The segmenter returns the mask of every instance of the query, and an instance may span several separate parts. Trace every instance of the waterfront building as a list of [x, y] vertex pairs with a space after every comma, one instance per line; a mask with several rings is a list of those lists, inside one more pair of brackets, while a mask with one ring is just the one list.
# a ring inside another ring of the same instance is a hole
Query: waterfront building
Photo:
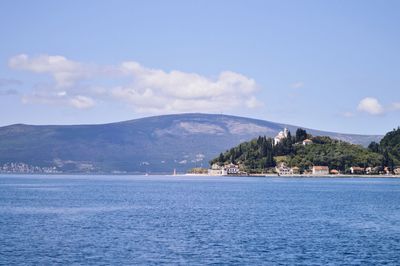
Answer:
[[350, 167], [351, 174], [363, 174], [364, 172], [364, 168], [358, 167]]
[[236, 175], [240, 174], [240, 171], [239, 166], [231, 163], [231, 164], [223, 166], [221, 166], [217, 164], [213, 164], [211, 167], [211, 169], [208, 169], [208, 175], [217, 176]]
[[276, 168], [276, 172], [280, 175], [288, 175], [293, 174], [293, 172], [291, 168], [287, 167], [285, 163], [283, 162], [279, 164]]
[[291, 168], [292, 172], [292, 174], [296, 174], [294, 175], [300, 174], [300, 168], [295, 166], [296, 167], [293, 167]]
[[365, 173], [368, 174], [373, 174], [373, 168], [372, 167], [368, 167], [366, 168], [365, 169]]
[[211, 167], [211, 169], [208, 169], [208, 175], [215, 176], [227, 175], [227, 173], [224, 167], [222, 166], [217, 165], [219, 164], [213, 164]]
[[331, 169], [333, 170], [330, 170], [330, 174], [335, 175], [339, 174], [339, 171], [335, 169]]
[[315, 175], [328, 175], [329, 173], [329, 167], [327, 166], [313, 166], [312, 170], [312, 174]]
[[239, 172], [239, 166], [234, 164], [230, 164], [226, 166], [225, 167], [226, 173], [229, 175], [235, 175], [239, 174], [240, 170]]

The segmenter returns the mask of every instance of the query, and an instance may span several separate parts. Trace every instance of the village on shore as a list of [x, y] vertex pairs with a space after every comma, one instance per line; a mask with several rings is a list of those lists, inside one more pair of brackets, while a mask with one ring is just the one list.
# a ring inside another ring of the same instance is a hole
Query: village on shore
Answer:
[[348, 175], [355, 176], [353, 175], [370, 176], [387, 176], [400, 175], [400, 167], [395, 168], [392, 173], [388, 167], [383, 168], [379, 167], [370, 167], [364, 168], [355, 166], [350, 168], [350, 173], [343, 173], [335, 169], [331, 169], [327, 166], [314, 166], [310, 169], [301, 173], [300, 172], [298, 167], [289, 167], [284, 163], [279, 163], [281, 164], [271, 171], [267, 173], [248, 173], [244, 171], [241, 171], [239, 165], [230, 163], [232, 164], [221, 166], [217, 164], [213, 164], [210, 169], [206, 171], [196, 173], [200, 174], [204, 174], [212, 176], [343, 176]]
[[[346, 169], [346, 171], [342, 171], [334, 168], [330, 168], [326, 165], [313, 165], [302, 169], [297, 166], [290, 166], [286, 161], [280, 161], [276, 163], [275, 167], [271, 167], [260, 172], [247, 172], [241, 164], [231, 162], [220, 164], [222, 163], [213, 161], [211, 165], [210, 169], [203, 169], [199, 168], [190, 170], [192, 174], [203, 174], [213, 176], [353, 176], [357, 175], [362, 176], [393, 176], [400, 175], [400, 167], [392, 166], [392, 168], [387, 166], [371, 166], [361, 167], [357, 165], [351, 166]], [[272, 140], [272, 147], [277, 145], [286, 139], [291, 137], [289, 131], [285, 128], [284, 130], [279, 132]], [[313, 140], [309, 138], [306, 138], [294, 145], [300, 145], [305, 146], [313, 144]]]

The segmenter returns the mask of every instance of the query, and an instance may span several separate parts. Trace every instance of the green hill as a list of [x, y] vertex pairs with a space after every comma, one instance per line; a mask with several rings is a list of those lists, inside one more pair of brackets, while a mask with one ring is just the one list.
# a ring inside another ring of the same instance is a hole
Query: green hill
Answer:
[[[299, 167], [301, 172], [308, 169], [314, 165], [328, 166], [331, 169], [335, 169], [345, 173], [351, 166], [368, 167], [373, 167], [382, 166], [385, 157], [378, 151], [373, 151], [362, 146], [324, 136], [319, 136], [313, 137], [304, 130], [298, 129], [295, 136], [291, 136], [290, 131], [288, 136], [276, 145], [273, 145], [273, 138], [264, 137], [259, 137], [248, 142], [244, 142], [213, 159], [210, 163], [216, 163], [220, 164], [233, 163], [239, 164], [244, 171], [250, 172], [265, 172], [274, 167], [279, 162], [284, 161], [290, 167]], [[303, 146], [303, 140], [308, 137], [313, 143]], [[389, 153], [395, 154], [392, 148]], [[391, 142], [388, 147], [393, 147]]]
[[390, 167], [392, 169], [396, 166], [400, 166], [400, 128], [397, 128], [387, 133], [382, 139], [378, 145], [376, 142], [372, 142], [369, 146], [369, 149], [381, 153], [383, 157], [383, 164]]

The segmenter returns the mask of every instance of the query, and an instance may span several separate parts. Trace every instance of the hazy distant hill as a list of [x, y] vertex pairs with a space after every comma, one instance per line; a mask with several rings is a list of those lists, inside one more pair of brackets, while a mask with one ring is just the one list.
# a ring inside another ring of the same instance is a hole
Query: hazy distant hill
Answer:
[[[40, 166], [48, 166], [55, 165], [64, 171], [93, 172], [104, 172], [123, 171], [141, 173], [145, 172], [154, 173], [158, 172], [171, 173], [175, 167], [180, 172], [196, 166], [208, 167], [208, 161], [221, 152], [242, 142], [261, 135], [274, 136], [286, 126], [294, 133], [297, 127], [266, 121], [247, 118], [223, 115], [201, 114], [180, 114], [151, 117], [109, 124], [94, 125], [37, 126], [18, 124], [4, 127], [0, 127], [0, 165], [10, 162], [20, 162]], [[379, 141], [383, 136], [343, 134], [306, 129], [314, 136], [325, 135], [358, 144], [367, 145], [372, 141]]]

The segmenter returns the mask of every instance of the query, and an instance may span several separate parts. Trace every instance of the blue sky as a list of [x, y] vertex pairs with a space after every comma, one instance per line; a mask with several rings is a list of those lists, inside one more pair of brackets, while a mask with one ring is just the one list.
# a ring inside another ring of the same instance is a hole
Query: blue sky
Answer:
[[349, 133], [382, 134], [400, 125], [400, 1], [63, 1], [1, 1], [0, 8], [0, 121], [0, 126], [18, 123], [41, 124], [72, 124], [113, 122], [160, 114], [194, 112], [230, 114], [257, 118], [318, 129]]

